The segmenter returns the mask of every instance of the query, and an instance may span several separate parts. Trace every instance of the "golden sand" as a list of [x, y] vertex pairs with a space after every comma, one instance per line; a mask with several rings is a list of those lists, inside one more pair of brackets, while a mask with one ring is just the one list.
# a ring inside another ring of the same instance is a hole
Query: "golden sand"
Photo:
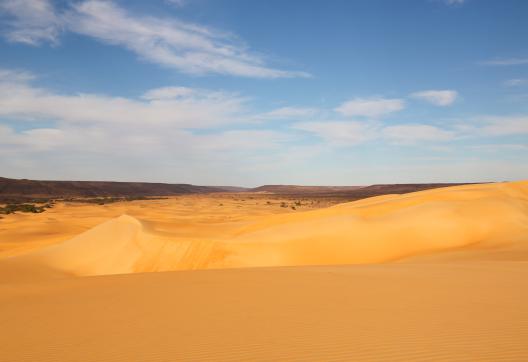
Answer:
[[399, 360], [522, 361], [528, 358], [528, 181], [451, 187], [401, 195], [387, 195], [315, 210], [311, 203], [294, 210], [278, 206], [278, 201], [229, 195], [177, 197], [164, 200], [126, 202], [107, 205], [61, 204], [39, 215], [16, 214], [0, 220], [0, 336], [4, 345], [0, 352], [0, 361], [74, 361], [327, 360]]

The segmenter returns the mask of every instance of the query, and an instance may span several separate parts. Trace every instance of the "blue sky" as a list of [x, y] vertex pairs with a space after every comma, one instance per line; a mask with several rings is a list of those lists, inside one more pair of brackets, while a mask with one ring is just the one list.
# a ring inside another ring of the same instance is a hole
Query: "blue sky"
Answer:
[[255, 186], [270, 183], [347, 185], [404, 182], [500, 181], [528, 178], [528, 24], [528, 2], [520, 0], [285, 1], [197, 0], [121, 1], [0, 0], [0, 175], [19, 178], [185, 182], [198, 184]]

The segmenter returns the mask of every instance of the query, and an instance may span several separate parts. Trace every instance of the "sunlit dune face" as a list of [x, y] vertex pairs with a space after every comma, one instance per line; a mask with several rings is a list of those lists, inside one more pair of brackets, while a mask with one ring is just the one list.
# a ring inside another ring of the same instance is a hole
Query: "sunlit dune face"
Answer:
[[29, 263], [73, 275], [98, 275], [161, 271], [253, 267], [378, 263], [400, 260], [417, 255], [463, 248], [505, 248], [528, 240], [528, 216], [526, 212], [528, 193], [528, 182], [505, 184], [467, 185], [400, 195], [388, 195], [327, 207], [307, 200], [296, 203], [252, 195], [232, 194], [209, 196], [191, 196], [158, 200], [124, 202], [102, 206], [64, 204], [38, 216], [16, 215], [3, 221], [3, 255], [21, 255], [14, 259], [21, 263]]

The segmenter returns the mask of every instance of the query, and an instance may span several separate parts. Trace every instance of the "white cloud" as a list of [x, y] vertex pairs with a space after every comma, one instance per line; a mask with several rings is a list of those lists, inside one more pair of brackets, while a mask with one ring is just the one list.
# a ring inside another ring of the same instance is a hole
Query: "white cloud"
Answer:
[[409, 144], [423, 142], [443, 142], [451, 140], [455, 137], [455, 132], [444, 130], [434, 126], [422, 124], [406, 124], [404, 125], [398, 125], [385, 127], [382, 131], [383, 135], [389, 140], [395, 143], [402, 144]]
[[485, 123], [477, 128], [479, 133], [483, 135], [495, 137], [501, 136], [518, 135], [528, 135], [528, 116], [503, 116], [501, 117], [485, 117], [481, 118], [481, 122]]
[[245, 171], [254, 159], [263, 155], [269, 159], [288, 148], [290, 140], [288, 135], [277, 131], [261, 129], [227, 129], [246, 119], [244, 100], [237, 96], [208, 90], [171, 87], [151, 90], [141, 98], [125, 98], [91, 94], [71, 95], [59, 94], [48, 89], [34, 87], [31, 82], [32, 76], [26, 73], [0, 70], [0, 168], [5, 176], [32, 177], [26, 174], [30, 169], [34, 177], [47, 178], [91, 179], [96, 178], [177, 182], [200, 182], [210, 184], [221, 183], [246, 184], [249, 176]]
[[354, 145], [362, 143], [375, 138], [376, 136], [376, 126], [369, 122], [343, 121], [319, 121], [317, 122], [299, 122], [292, 125], [292, 128], [312, 133], [322, 138], [326, 141], [338, 145]]
[[22, 140], [25, 146], [28, 146], [40, 151], [46, 150], [54, 148], [58, 144], [62, 144], [65, 140], [66, 134], [62, 130], [58, 129], [50, 128], [38, 128], [34, 129], [30, 129], [22, 132]]
[[39, 127], [23, 131], [16, 131], [9, 126], [0, 124], [0, 167], [4, 176], [63, 179], [85, 179], [136, 180], [166, 182], [182, 182], [210, 184], [256, 185], [249, 180], [256, 176], [250, 169], [261, 161], [270, 162], [280, 154], [287, 153], [291, 143], [289, 135], [277, 131], [256, 129], [204, 130], [197, 132], [175, 128], [165, 124], [133, 123], [100, 123], [94, 124], [58, 122], [51, 127]]
[[61, 20], [56, 14], [51, 3], [46, 0], [0, 0], [0, 13], [8, 14], [11, 18], [7, 23], [7, 27], [3, 32], [5, 37], [10, 41], [23, 43], [32, 45], [36, 45], [42, 42], [49, 42], [53, 44], [57, 43], [61, 27]]
[[296, 119], [310, 117], [314, 116], [319, 110], [313, 108], [293, 107], [282, 107], [256, 116], [256, 118], [269, 119]]
[[7, 116], [11, 118], [37, 120], [52, 120], [69, 123], [99, 124], [104, 123], [141, 124], [153, 126], [158, 125], [166, 125], [178, 128], [202, 128], [237, 122], [243, 111], [244, 99], [235, 95], [219, 92], [177, 87], [155, 89], [149, 91], [143, 96], [143, 100], [92, 94], [63, 95], [41, 88], [33, 87], [27, 79], [28, 75], [0, 70], [0, 116]]
[[147, 60], [185, 72], [197, 74], [212, 73], [226, 74], [249, 77], [266, 78], [294, 77], [307, 76], [306, 73], [279, 70], [267, 67], [261, 58], [248, 52], [245, 46], [236, 43], [232, 36], [210, 29], [192, 24], [174, 20], [149, 17], [139, 17], [128, 14], [125, 10], [110, 2], [91, 0], [78, 4], [68, 18], [69, 29], [78, 33], [93, 37], [108, 44], [124, 46]]
[[401, 99], [373, 98], [355, 98], [345, 102], [335, 109], [335, 111], [347, 117], [361, 116], [362, 117], [376, 118], [390, 114], [401, 110], [405, 108], [405, 102]]
[[448, 106], [454, 103], [458, 95], [457, 91], [451, 90], [428, 90], [424, 91], [416, 92], [409, 95], [413, 98], [423, 100], [437, 106]]
[[506, 66], [523, 65], [528, 64], [528, 58], [496, 58], [498, 59], [487, 60], [480, 63], [484, 65], [499, 66]]
[[505, 86], [512, 87], [528, 85], [528, 79], [522, 79], [518, 78], [516, 79], [512, 79], [508, 80], [503, 83]]
[[284, 142], [288, 141], [291, 138], [285, 134], [276, 131], [266, 130], [230, 130], [219, 133], [204, 135], [195, 135], [194, 137], [199, 143], [196, 147], [204, 150], [217, 152], [220, 151], [225, 151], [234, 152], [242, 150], [246, 151], [251, 150], [265, 150], [276, 149]]
[[[219, 91], [175, 86], [152, 89], [135, 97], [126, 98], [99, 94], [62, 94], [46, 88], [35, 86], [33, 75], [25, 71], [0, 70], [0, 168], [5, 176], [24, 177], [84, 179], [102, 178], [118, 180], [139, 180], [212, 184], [250, 184], [276, 181], [277, 176], [284, 182], [314, 182], [313, 165], [317, 161], [329, 183], [335, 182], [343, 172], [332, 168], [332, 159], [361, 159], [359, 152], [344, 152], [341, 147], [362, 145], [370, 150], [385, 145], [417, 145], [423, 150], [440, 149], [463, 137], [473, 141], [504, 142], [503, 151], [513, 150], [507, 156], [516, 155], [515, 150], [525, 150], [523, 139], [491, 139], [495, 137], [528, 135], [528, 117], [520, 115], [513, 117], [482, 117], [464, 122], [463, 127], [454, 127], [450, 121], [435, 126], [428, 124], [403, 124], [393, 125], [381, 120], [352, 121], [344, 119], [328, 121], [306, 121], [305, 117], [329, 115], [331, 110], [296, 107], [284, 107], [255, 115], [247, 99], [239, 95]], [[254, 129], [249, 129], [250, 121], [263, 116], [304, 120], [276, 130], [265, 129], [261, 123]], [[375, 160], [396, 169], [403, 163], [382, 158]], [[446, 162], [457, 161], [459, 149], [446, 157]], [[419, 171], [413, 164], [400, 176], [412, 178], [406, 172]], [[374, 173], [364, 173], [365, 180], [376, 176], [382, 168]], [[514, 175], [521, 174], [520, 170], [504, 166]], [[504, 153], [497, 152], [484, 155], [500, 158]], [[436, 177], [462, 176], [446, 173]], [[484, 165], [489, 161], [484, 158], [478, 162]], [[365, 162], [357, 162], [357, 167], [365, 166]]]
[[4, 84], [11, 83], [18, 83], [27, 82], [32, 80], [35, 79], [35, 76], [29, 72], [19, 70], [15, 70], [3, 69], [0, 68], [0, 82]]
[[426, 124], [405, 124], [390, 126], [385, 125], [379, 122], [336, 121], [328, 121], [324, 122], [301, 122], [293, 124], [291, 128], [312, 133], [320, 137], [330, 145], [343, 146], [350, 146], [373, 141], [387, 141], [392, 144], [407, 145], [422, 143], [436, 143], [447, 142], [452, 140], [460, 135], [454, 130], [448, 130]]
[[150, 100], [154, 100], [173, 99], [185, 97], [193, 95], [196, 91], [194, 89], [186, 87], [161, 87], [163, 88], [158, 88], [147, 91], [142, 97], [143, 99]]
[[519, 115], [515, 116], [482, 116], [472, 119], [467, 122], [456, 125], [453, 129], [456, 131], [458, 135], [468, 138], [496, 137], [515, 136], [528, 135], [528, 116], [524, 115]]
[[0, 154], [9, 150], [17, 152], [21, 150], [44, 151], [52, 149], [66, 141], [65, 134], [62, 130], [53, 128], [36, 128], [22, 131], [17, 133], [10, 127], [0, 124]]
[[6, 36], [10, 41], [36, 45], [42, 42], [58, 43], [60, 28], [79, 34], [91, 37], [106, 44], [123, 47], [135, 53], [144, 60], [191, 74], [205, 74], [210, 73], [259, 78], [310, 77], [306, 72], [282, 70], [269, 67], [261, 56], [252, 53], [235, 36], [217, 30], [167, 17], [139, 16], [131, 14], [111, 1], [92, 0], [70, 3], [68, 8], [62, 13], [57, 13], [48, 0], [0, 0], [0, 11], [8, 15], [11, 20]]

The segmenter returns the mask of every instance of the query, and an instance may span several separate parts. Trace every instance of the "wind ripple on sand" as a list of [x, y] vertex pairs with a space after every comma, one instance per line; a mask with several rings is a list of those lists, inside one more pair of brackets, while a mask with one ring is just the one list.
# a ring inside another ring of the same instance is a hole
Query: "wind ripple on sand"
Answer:
[[434, 265], [400, 264], [274, 268], [232, 269], [208, 271], [148, 273], [81, 278], [65, 278], [42, 283], [0, 287], [0, 304], [4, 313], [2, 320], [4, 344], [0, 352], [1, 361], [106, 361], [110, 362], [143, 361], [471, 361], [526, 361], [528, 357], [528, 314], [525, 305], [527, 294], [527, 270], [523, 263], [501, 263], [464, 265]]

